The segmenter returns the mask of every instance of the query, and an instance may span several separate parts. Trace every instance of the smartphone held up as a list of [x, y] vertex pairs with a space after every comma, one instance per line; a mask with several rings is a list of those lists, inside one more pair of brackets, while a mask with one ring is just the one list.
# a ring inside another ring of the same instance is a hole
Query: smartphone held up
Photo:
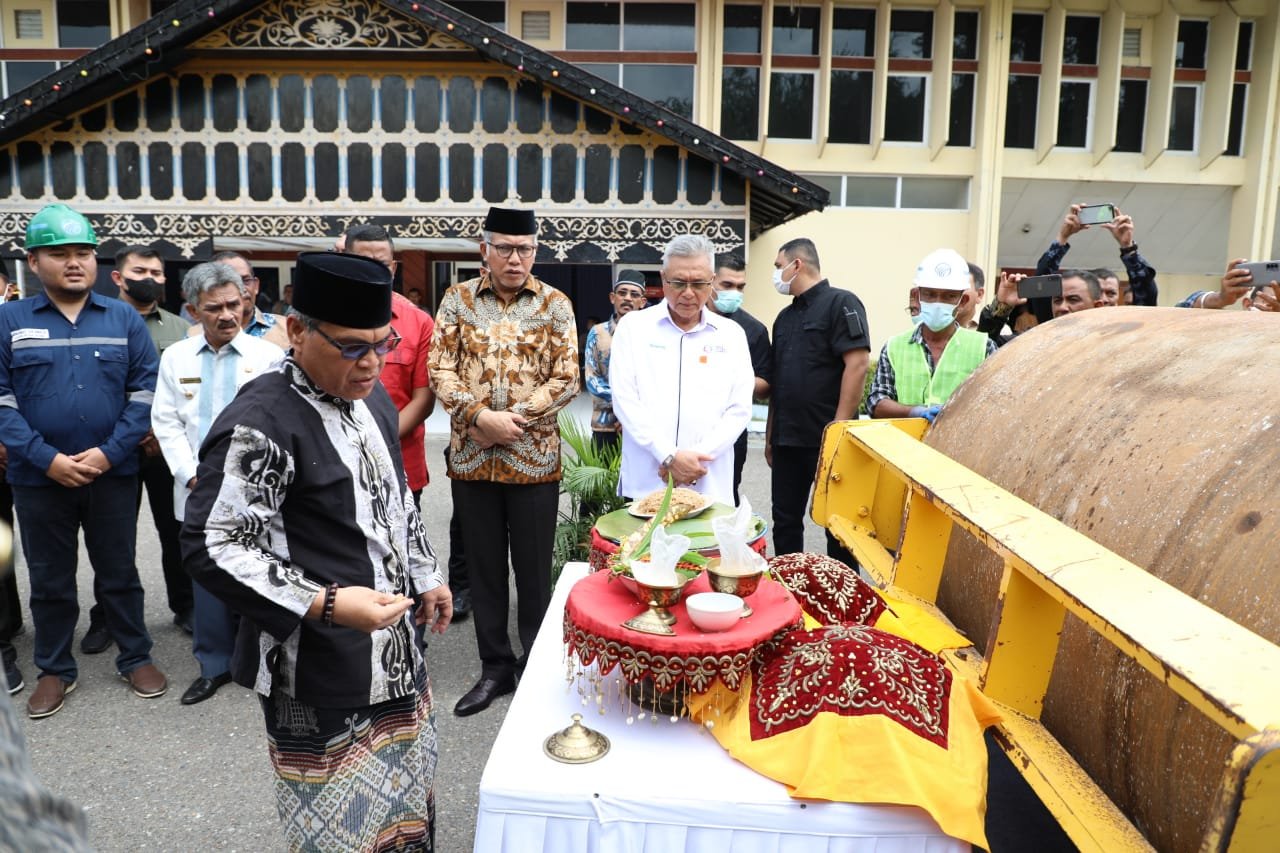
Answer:
[[1086, 225], [1094, 225], [1108, 223], [1116, 219], [1117, 213], [1114, 204], [1102, 204], [1086, 205], [1081, 207], [1077, 215], [1081, 224]]
[[1030, 276], [1020, 279], [1017, 284], [1018, 296], [1023, 299], [1050, 298], [1062, 295], [1062, 276], [1057, 274], [1052, 275]]

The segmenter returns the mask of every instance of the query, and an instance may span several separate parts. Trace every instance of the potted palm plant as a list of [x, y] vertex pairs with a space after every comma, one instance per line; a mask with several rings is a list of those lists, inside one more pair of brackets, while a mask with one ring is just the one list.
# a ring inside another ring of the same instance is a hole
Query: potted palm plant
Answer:
[[592, 439], [591, 432], [565, 410], [557, 415], [563, 453], [561, 491], [569, 497], [567, 509], [562, 504], [554, 537], [552, 571], [554, 584], [565, 562], [588, 560], [591, 546], [590, 534], [596, 519], [623, 506], [625, 502], [617, 493], [620, 463], [620, 449], [615, 446], [599, 446]]

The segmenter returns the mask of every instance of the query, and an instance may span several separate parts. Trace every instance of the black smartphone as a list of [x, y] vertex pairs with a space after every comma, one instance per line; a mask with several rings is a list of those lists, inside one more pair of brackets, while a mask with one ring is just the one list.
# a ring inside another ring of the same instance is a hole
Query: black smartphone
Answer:
[[1053, 275], [1033, 276], [1025, 277], [1017, 282], [1018, 296], [1025, 299], [1042, 298], [1050, 298], [1062, 295], [1062, 276], [1054, 273]]
[[1083, 205], [1078, 214], [1079, 221], [1085, 225], [1095, 225], [1113, 221], [1117, 215], [1115, 206], [1110, 204]]

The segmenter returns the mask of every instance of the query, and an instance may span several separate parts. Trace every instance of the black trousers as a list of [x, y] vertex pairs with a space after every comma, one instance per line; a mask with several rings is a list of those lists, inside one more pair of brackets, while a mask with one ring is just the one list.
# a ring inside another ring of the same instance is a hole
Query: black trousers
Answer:
[[[772, 450], [772, 481], [771, 485], [774, 545], [776, 554], [801, 553], [804, 549], [804, 518], [809, 505], [809, 499], [817, 468], [819, 448], [784, 447], [774, 446]], [[827, 536], [827, 554], [851, 566], [857, 566], [851, 554], [828, 532]]]
[[559, 497], [559, 483], [520, 484], [454, 480], [455, 513], [459, 513], [471, 587], [474, 623], [483, 672], [487, 677], [500, 677], [517, 669], [517, 661], [508, 634], [510, 574], [514, 573], [517, 602], [517, 629], [524, 657], [528, 655], [551, 597], [551, 560]]
[[[136, 500], [136, 511], [140, 511], [144, 487], [161, 549], [161, 560], [169, 607], [175, 615], [190, 614], [195, 608], [190, 576], [183, 569], [179, 539], [182, 524], [174, 518], [173, 493], [173, 478], [162, 455], [148, 456], [139, 451], [138, 493]], [[95, 602], [90, 611], [90, 624], [100, 624], [103, 617], [102, 609], [98, 602], [98, 587], [95, 580]]]
[[[449, 527], [448, 584], [453, 595], [471, 590], [459, 511], [460, 500], [457, 489], [457, 481], [450, 479], [452, 510]], [[449, 448], [446, 444], [444, 451], [447, 473], [449, 464]]]
[[745, 429], [734, 444], [733, 492], [735, 507], [741, 503], [739, 490], [748, 449], [748, 434]]

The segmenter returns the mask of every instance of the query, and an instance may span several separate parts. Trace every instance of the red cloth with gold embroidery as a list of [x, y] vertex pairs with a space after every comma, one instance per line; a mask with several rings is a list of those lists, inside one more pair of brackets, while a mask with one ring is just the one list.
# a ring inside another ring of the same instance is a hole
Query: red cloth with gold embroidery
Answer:
[[[756, 649], [780, 633], [802, 626], [801, 609], [789, 591], [766, 578], [748, 599], [754, 614], [737, 622], [730, 630], [705, 634], [690, 621], [683, 600], [670, 609], [677, 620], [673, 636], [652, 635], [627, 629], [621, 624], [647, 609], [617, 576], [598, 571], [579, 580], [570, 591], [565, 608], [564, 639], [567, 646], [586, 665], [596, 662], [602, 675], [621, 665], [623, 678], [632, 684], [651, 677], [659, 690], [664, 692], [683, 682], [693, 692], [703, 692], [718, 680], [733, 691], [747, 673]], [[705, 572], [686, 585], [685, 596], [710, 591]]]
[[793, 553], [772, 557], [767, 564], [771, 575], [795, 594], [803, 609], [820, 624], [856, 623], [862, 625], [874, 625], [886, 608], [885, 601], [870, 584], [860, 578], [855, 570], [844, 563], [828, 556], [814, 553]]
[[984, 826], [987, 753], [981, 730], [999, 719], [999, 713], [972, 683], [953, 674], [937, 656], [901, 638], [872, 627], [848, 623], [789, 633], [762, 647], [740, 692], [719, 687], [687, 698], [691, 718], [710, 724], [712, 734], [735, 758], [760, 773], [787, 785], [793, 797], [849, 802], [894, 803], [926, 809], [945, 833], [985, 848]]
[[851, 624], [871, 626], [911, 641], [932, 652], [968, 646], [970, 642], [948, 623], [919, 605], [899, 598], [890, 598], [861, 578], [856, 570], [840, 561], [825, 555], [810, 553], [792, 553], [773, 557], [768, 562], [769, 573], [795, 595], [805, 615], [807, 629], [824, 625]]

